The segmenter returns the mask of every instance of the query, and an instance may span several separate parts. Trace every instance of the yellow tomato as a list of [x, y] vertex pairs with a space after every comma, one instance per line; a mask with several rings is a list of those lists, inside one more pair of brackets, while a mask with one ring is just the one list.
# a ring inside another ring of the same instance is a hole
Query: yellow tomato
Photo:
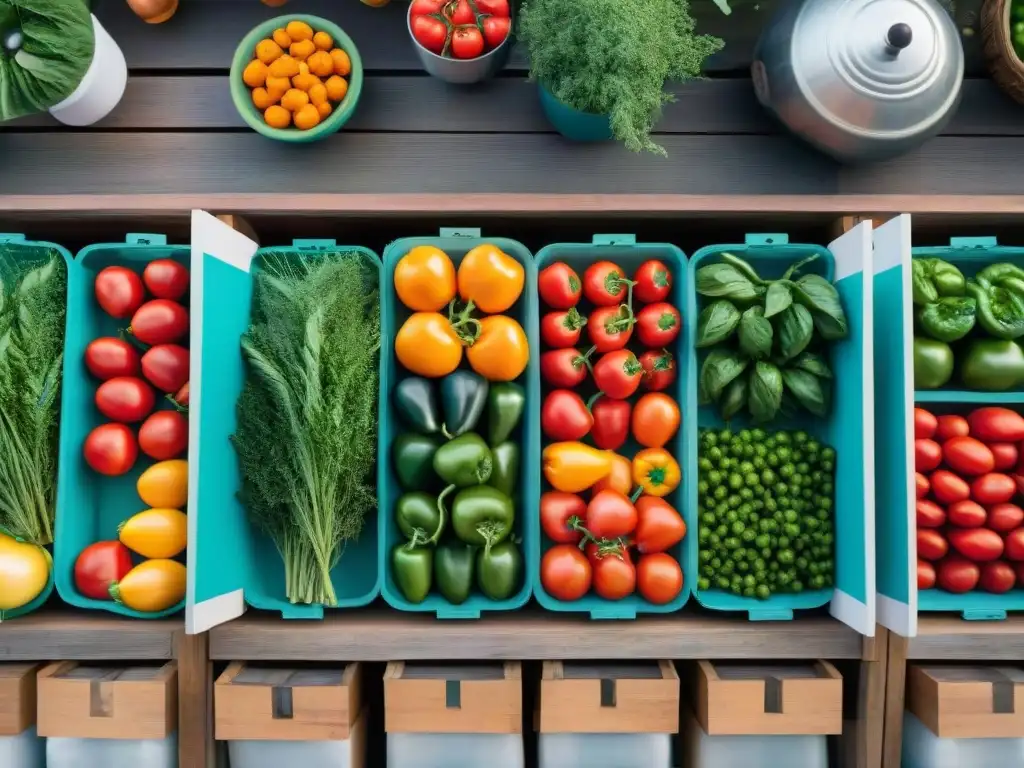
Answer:
[[174, 606], [184, 599], [186, 588], [186, 568], [182, 564], [172, 560], [162, 559], [151, 559], [143, 562], [134, 568], [119, 581], [112, 584], [110, 592], [114, 600], [134, 610], [145, 612], [156, 612], [165, 610]]
[[458, 285], [460, 297], [467, 302], [472, 300], [475, 306], [485, 313], [498, 313], [506, 311], [516, 302], [523, 290], [525, 273], [524, 268], [520, 263], [506, 254], [499, 247], [489, 244], [484, 244], [471, 249], [463, 259], [458, 270]]
[[455, 370], [461, 361], [463, 344], [449, 320], [441, 314], [433, 312], [417, 312], [409, 317], [396, 335], [395, 344], [396, 355], [400, 363], [409, 371], [418, 375], [433, 378], [444, 376]]
[[156, 463], [143, 472], [137, 483], [137, 492], [144, 503], [153, 508], [169, 508], [176, 509], [186, 506], [188, 491], [188, 464], [186, 460], [175, 459]]
[[19, 541], [0, 532], [0, 611], [12, 610], [29, 604], [42, 593], [48, 582], [52, 566], [52, 559], [45, 549], [34, 544]]
[[146, 558], [173, 558], [185, 549], [187, 542], [187, 517], [180, 510], [168, 508], [153, 508], [138, 513], [119, 526], [119, 540], [131, 550]]
[[479, 374], [490, 381], [513, 381], [525, 370], [529, 357], [528, 342], [524, 331], [518, 322], [507, 316], [496, 315], [483, 318], [480, 322], [480, 334], [466, 352], [471, 367]]
[[400, 259], [395, 269], [394, 280], [397, 295], [404, 305], [415, 311], [436, 312], [449, 305], [456, 295], [456, 270], [448, 255], [434, 246], [416, 246]]

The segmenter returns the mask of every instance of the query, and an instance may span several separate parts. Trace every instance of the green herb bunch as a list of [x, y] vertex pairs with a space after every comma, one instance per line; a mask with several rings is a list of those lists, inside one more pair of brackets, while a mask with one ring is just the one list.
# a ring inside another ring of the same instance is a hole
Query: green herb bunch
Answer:
[[722, 48], [724, 42], [714, 37], [694, 34], [695, 23], [690, 15], [688, 0], [524, 0], [520, 10], [517, 35], [529, 49], [532, 79], [537, 80], [561, 102], [582, 112], [610, 115], [612, 134], [633, 152], [645, 150], [665, 155], [665, 150], [650, 139], [650, 133], [661, 112], [663, 104], [674, 99], [664, 88], [667, 81], [684, 81], [698, 76], [707, 57]]
[[66, 312], [67, 270], [62, 256], [57, 251], [48, 251], [43, 258], [27, 258], [24, 246], [0, 246], [0, 451], [0, 527], [15, 536], [40, 545], [52, 544], [55, 511], [61, 375], [62, 371]]
[[749, 263], [731, 253], [721, 253], [721, 261], [697, 269], [696, 288], [698, 294], [715, 300], [705, 305], [697, 321], [696, 348], [712, 348], [702, 364], [699, 380], [700, 404], [718, 404], [723, 419], [729, 420], [746, 406], [754, 422], [769, 422], [780, 412], [792, 415], [798, 406], [818, 417], [826, 416], [830, 408], [832, 375], [825, 356], [824, 344], [847, 337], [849, 325], [836, 287], [818, 274], [796, 275], [800, 269], [816, 259], [814, 255], [792, 264], [779, 280], [763, 280]]
[[268, 255], [255, 278], [252, 325], [241, 341], [249, 373], [237, 406], [238, 425], [232, 440], [238, 454], [243, 480], [241, 497], [254, 524], [273, 539], [285, 563], [287, 598], [293, 603], [337, 605], [330, 573], [347, 543], [360, 535], [366, 515], [376, 506], [374, 475], [377, 421], [377, 365], [380, 346], [379, 297], [376, 274], [358, 253], [344, 253], [298, 261], [282, 255]]

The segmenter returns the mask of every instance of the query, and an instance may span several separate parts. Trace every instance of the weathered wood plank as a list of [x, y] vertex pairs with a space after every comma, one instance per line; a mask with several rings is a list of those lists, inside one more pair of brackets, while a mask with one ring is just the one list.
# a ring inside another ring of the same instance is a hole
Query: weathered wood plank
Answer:
[[182, 621], [170, 620], [139, 621], [96, 612], [51, 612], [45, 611], [0, 623], [0, 661], [17, 660], [150, 660], [175, 658], [175, 634], [183, 630]]
[[964, 621], [958, 616], [933, 615], [919, 617], [918, 635], [908, 641], [905, 657], [911, 660], [939, 660], [948, 661], [971, 660], [975, 661], [988, 660], [1019, 660], [1024, 658], [1024, 616], [1012, 616], [1003, 621], [982, 622]]

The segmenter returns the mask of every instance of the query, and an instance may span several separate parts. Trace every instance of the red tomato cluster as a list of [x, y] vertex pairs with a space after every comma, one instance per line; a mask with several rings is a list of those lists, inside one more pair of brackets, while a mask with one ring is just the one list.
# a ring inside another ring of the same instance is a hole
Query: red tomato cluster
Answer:
[[[581, 278], [567, 263], [555, 262], [539, 273], [539, 295], [548, 310], [541, 320], [542, 353], [540, 365], [546, 392], [541, 411], [544, 439], [557, 442], [589, 440], [596, 448], [618, 452], [631, 439], [648, 452], [657, 451], [660, 461], [676, 462], [664, 449], [682, 425], [679, 404], [664, 391], [677, 379], [676, 362], [667, 348], [676, 341], [682, 325], [679, 311], [667, 301], [672, 287], [672, 273], [662, 261], [648, 260], [630, 277], [615, 263], [601, 260], [589, 266]], [[579, 495], [551, 489], [542, 496], [540, 510], [542, 529], [553, 544], [542, 557], [541, 580], [546, 592], [558, 600], [575, 601], [592, 592], [605, 600], [618, 600], [637, 593], [651, 604], [669, 604], [683, 589], [683, 573], [670, 551], [686, 537], [686, 525], [676, 508], [637, 479], [636, 462], [612, 453], [610, 473], [589, 488], [589, 501]], [[584, 332], [590, 345], [585, 354], [579, 350]], [[585, 401], [578, 389], [598, 390]], [[646, 391], [633, 403], [629, 400], [642, 386]], [[647, 348], [638, 356], [627, 345]], [[634, 301], [647, 305], [634, 313]], [[591, 305], [587, 313], [580, 302]]]
[[[93, 340], [86, 349], [84, 362], [90, 373], [102, 382], [95, 392], [95, 406], [110, 421], [97, 427], [87, 436], [83, 451], [86, 462], [98, 473], [115, 476], [127, 473], [135, 464], [140, 450], [155, 460], [173, 459], [187, 450], [188, 428], [183, 411], [187, 411], [189, 396], [189, 352], [181, 343], [189, 332], [188, 311], [181, 302], [189, 287], [189, 270], [171, 259], [159, 259], [148, 263], [141, 276], [129, 268], [117, 266], [104, 268], [95, 276], [94, 291], [97, 302], [108, 315], [117, 319], [130, 319], [130, 325], [121, 335], [125, 338], [103, 337]], [[170, 410], [155, 410], [158, 398], [154, 389], [165, 394], [174, 407]], [[129, 425], [140, 424], [137, 435]]]
[[509, 0], [413, 0], [410, 6], [410, 27], [414, 40], [425, 49], [437, 55], [463, 60], [477, 58], [495, 49], [507, 39], [511, 30], [511, 17]]
[[974, 410], [966, 418], [959, 415], [935, 415], [921, 407], [915, 408], [915, 443], [917, 546], [918, 555], [917, 578], [919, 589], [939, 588], [956, 594], [978, 589], [1001, 594], [1024, 582], [1024, 511], [1017, 502], [1024, 491], [1024, 462], [1020, 461], [1024, 438], [1024, 416], [1002, 407], [985, 407]]

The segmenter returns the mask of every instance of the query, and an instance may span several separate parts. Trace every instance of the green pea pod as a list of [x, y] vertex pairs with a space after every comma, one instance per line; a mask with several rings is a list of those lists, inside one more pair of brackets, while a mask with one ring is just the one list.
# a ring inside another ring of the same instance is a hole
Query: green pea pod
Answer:
[[395, 388], [392, 397], [392, 401], [400, 417], [407, 427], [425, 435], [440, 433], [442, 420], [435, 386], [430, 380], [420, 377], [409, 377], [400, 382]]
[[421, 603], [429, 594], [432, 584], [434, 550], [429, 547], [415, 547], [410, 544], [397, 545], [392, 552], [392, 572], [394, 579], [405, 598], [413, 603]]
[[[511, 532], [514, 519], [514, 510], [512, 501], [508, 496], [497, 489], [489, 486], [477, 486], [461, 490], [454, 498], [450, 517], [453, 530], [458, 539], [467, 544], [479, 547], [492, 546], [506, 539]], [[455, 487], [450, 485], [440, 496], [438, 502], [443, 511], [445, 498]]]
[[523, 566], [522, 557], [518, 548], [514, 543], [506, 541], [483, 549], [477, 554], [477, 582], [485, 596], [493, 600], [506, 600], [516, 593], [521, 582]]
[[449, 441], [437, 449], [433, 456], [433, 468], [437, 475], [447, 484], [462, 487], [482, 484], [488, 481], [492, 472], [493, 460], [491, 451], [481, 437], [474, 433], [467, 433]]
[[510, 498], [514, 497], [517, 484], [520, 455], [519, 447], [516, 443], [509, 441], [492, 448], [493, 464], [491, 476], [488, 482], [489, 485], [499, 490]]
[[421, 492], [410, 492], [402, 495], [396, 502], [395, 515], [396, 522], [403, 535], [414, 544], [436, 543], [444, 529], [444, 522], [435, 496]]
[[1024, 334], [1024, 296], [1011, 289], [989, 282], [979, 277], [967, 283], [967, 293], [977, 301], [977, 319], [982, 328], [992, 336], [1002, 339], [1016, 339]]
[[954, 355], [948, 344], [930, 339], [915, 336], [913, 349], [914, 355], [914, 385], [916, 389], [936, 389], [945, 385], [952, 376], [954, 365]]
[[912, 261], [912, 276], [913, 300], [915, 304], [923, 305], [931, 303], [944, 296], [964, 296], [966, 288], [966, 282], [964, 276], [956, 266], [937, 258], [919, 258]]
[[525, 410], [525, 391], [522, 386], [514, 382], [493, 383], [489, 389], [487, 403], [488, 443], [493, 446], [503, 443], [509, 438], [519, 423]]
[[967, 389], [987, 391], [1007, 391], [1020, 386], [1024, 381], [1024, 351], [1018, 343], [1010, 340], [987, 340], [972, 341], [960, 363], [960, 375]]
[[444, 378], [440, 383], [442, 407], [444, 414], [444, 430], [448, 436], [458, 436], [476, 428], [485, 408], [489, 386], [487, 380], [474, 372], [466, 370], [457, 370]]
[[932, 303], [919, 308], [917, 315], [918, 326], [926, 335], [939, 341], [950, 342], [961, 339], [973, 329], [977, 318], [977, 301], [972, 297], [943, 297]]
[[474, 581], [475, 549], [459, 541], [440, 545], [434, 555], [434, 573], [437, 586], [442, 595], [451, 603], [457, 605], [462, 604], [469, 596], [472, 590]]
[[405, 433], [397, 437], [393, 443], [392, 454], [395, 471], [402, 488], [407, 491], [431, 489], [437, 487], [437, 478], [433, 466], [435, 456], [441, 445], [439, 437], [409, 433]]

